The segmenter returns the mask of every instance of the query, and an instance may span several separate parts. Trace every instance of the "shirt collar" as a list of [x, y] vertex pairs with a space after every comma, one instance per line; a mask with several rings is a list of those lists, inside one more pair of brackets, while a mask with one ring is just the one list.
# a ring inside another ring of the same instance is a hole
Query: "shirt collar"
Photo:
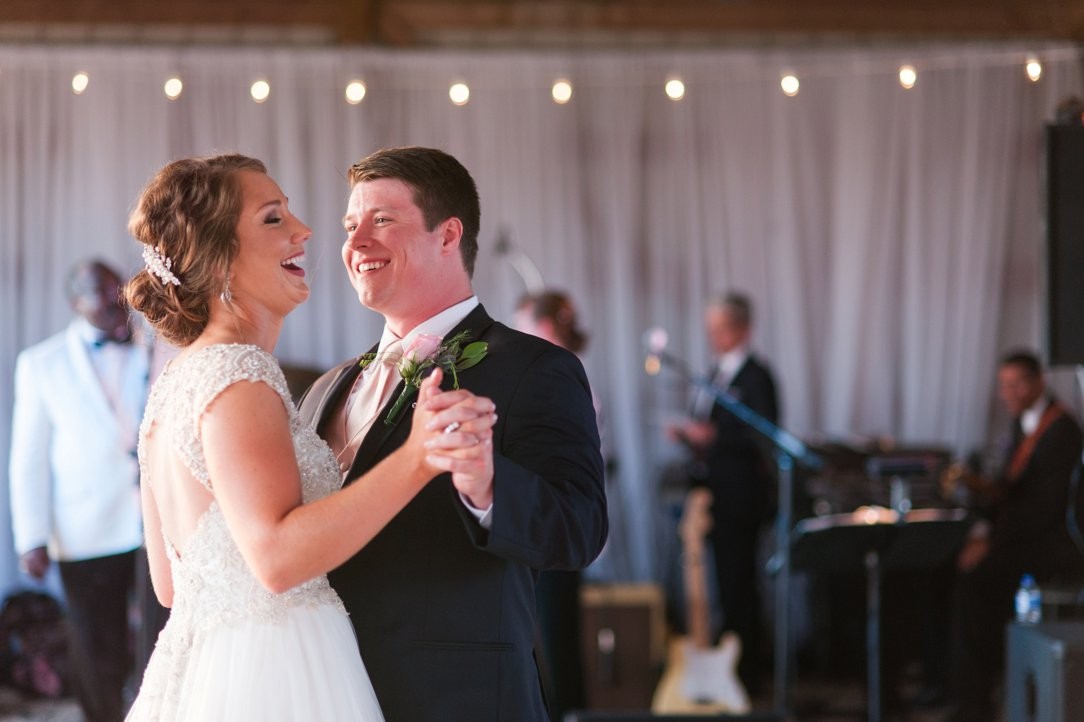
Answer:
[[[443, 338], [471, 312], [480, 304], [476, 295], [472, 296], [442, 311], [419, 324], [402, 338], [403, 348], [408, 348], [419, 335], [424, 334]], [[379, 345], [378, 353], [382, 353], [388, 345], [400, 339], [385, 325]]]
[[719, 372], [731, 379], [743, 366], [750, 355], [749, 347], [746, 343], [720, 355], [718, 362]]
[[1038, 428], [1042, 415], [1049, 404], [1049, 400], [1045, 394], [1040, 396], [1035, 403], [1021, 414], [1020, 421], [1021, 428], [1025, 436], [1033, 434]]
[[72, 324], [79, 339], [89, 348], [98, 348], [106, 333], [92, 325], [89, 321], [82, 317], [78, 317], [73, 320]]

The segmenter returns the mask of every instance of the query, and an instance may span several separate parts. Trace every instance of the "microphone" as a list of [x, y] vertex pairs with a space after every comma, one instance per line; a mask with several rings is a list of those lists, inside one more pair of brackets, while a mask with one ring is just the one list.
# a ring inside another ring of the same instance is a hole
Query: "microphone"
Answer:
[[666, 351], [669, 341], [669, 334], [664, 328], [657, 326], [648, 329], [643, 335], [642, 342], [646, 349], [645, 366], [645, 372], [649, 375], [657, 375], [664, 365], [668, 366], [684, 380], [695, 385], [707, 382], [710, 386], [710, 380], [702, 379], [697, 379], [684, 362]]
[[663, 359], [663, 352], [668, 344], [668, 334], [664, 328], [655, 326], [649, 329], [643, 334], [643, 344], [647, 350], [645, 361], [645, 372], [651, 376], [655, 376], [661, 371]]

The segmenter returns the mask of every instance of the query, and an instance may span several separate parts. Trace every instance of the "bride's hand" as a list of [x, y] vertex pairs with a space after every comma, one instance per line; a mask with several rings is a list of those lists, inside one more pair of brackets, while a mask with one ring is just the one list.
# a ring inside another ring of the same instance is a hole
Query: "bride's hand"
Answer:
[[434, 473], [451, 472], [457, 488], [463, 483], [473, 487], [481, 483], [492, 484], [492, 428], [496, 421], [495, 406], [488, 398], [480, 397], [464, 389], [442, 392], [439, 387], [443, 375], [441, 369], [436, 369], [421, 384], [412, 424], [411, 434], [407, 444], [414, 447]]

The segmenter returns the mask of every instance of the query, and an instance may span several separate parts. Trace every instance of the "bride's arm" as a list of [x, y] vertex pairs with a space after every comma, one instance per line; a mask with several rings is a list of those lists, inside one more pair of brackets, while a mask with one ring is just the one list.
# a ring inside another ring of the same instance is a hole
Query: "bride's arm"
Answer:
[[[298, 466], [282, 400], [270, 387], [261, 383], [235, 383], [218, 396], [202, 416], [201, 431], [205, 458], [217, 499], [242, 554], [259, 581], [272, 592], [281, 592], [337, 567], [370, 541], [448, 462], [440, 460], [440, 469], [427, 458], [432, 450], [477, 447], [473, 455], [484, 455], [482, 439], [488, 439], [494, 419], [492, 402], [464, 391], [438, 392], [440, 376], [437, 372], [422, 384], [409, 440], [358, 480], [338, 492], [311, 504], [302, 504]], [[463, 424], [459, 432], [442, 434], [440, 430], [453, 421]], [[465, 467], [477, 463], [468, 449], [458, 462]]]
[[166, 608], [171, 608], [173, 599], [173, 588], [170, 562], [165, 552], [160, 518], [157, 505], [150, 482], [144, 479], [140, 485], [140, 491], [145, 541], [152, 584], [159, 603]]

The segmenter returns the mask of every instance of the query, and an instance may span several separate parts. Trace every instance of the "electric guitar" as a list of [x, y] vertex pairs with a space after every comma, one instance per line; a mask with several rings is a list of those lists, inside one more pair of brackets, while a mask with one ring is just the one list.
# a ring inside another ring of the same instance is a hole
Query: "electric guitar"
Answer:
[[939, 479], [941, 498], [953, 500], [960, 498], [962, 494], [981, 499], [988, 503], [997, 503], [1005, 494], [1005, 485], [998, 480], [974, 470], [969, 464], [962, 462], [954, 462], [945, 468]]
[[683, 571], [686, 600], [688, 636], [675, 638], [669, 645], [667, 663], [652, 702], [652, 712], [658, 714], [681, 714], [748, 713], [751, 707], [748, 694], [734, 672], [741, 654], [741, 640], [732, 632], [725, 633], [716, 647], [711, 646], [710, 619], [704, 558], [704, 538], [711, 528], [711, 492], [698, 487], [690, 491], [686, 498], [679, 530], [683, 548]]

